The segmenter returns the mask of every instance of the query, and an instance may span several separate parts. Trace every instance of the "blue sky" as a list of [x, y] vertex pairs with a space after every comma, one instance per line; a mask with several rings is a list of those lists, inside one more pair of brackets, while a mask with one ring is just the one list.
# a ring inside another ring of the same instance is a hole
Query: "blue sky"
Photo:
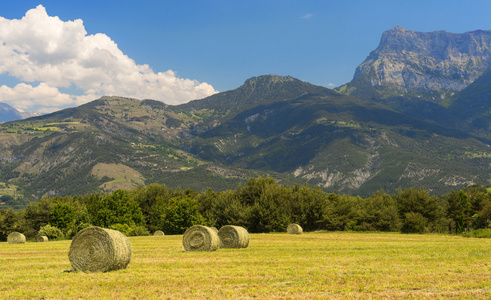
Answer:
[[377, 46], [383, 32], [397, 26], [416, 31], [428, 31], [444, 30], [455, 34], [478, 29], [491, 30], [491, 1], [478, 0], [468, 1], [444, 0], [433, 1], [297, 0], [223, 1], [219, 0], [173, 1], [143, 0], [25, 1], [0, 1], [0, 75], [0, 102], [5, 102], [21, 110], [47, 112], [84, 103], [104, 95], [113, 95], [160, 100], [170, 104], [179, 104], [215, 93], [237, 88], [248, 78], [266, 74], [290, 75], [301, 80], [328, 87], [338, 86], [350, 81], [356, 68]]

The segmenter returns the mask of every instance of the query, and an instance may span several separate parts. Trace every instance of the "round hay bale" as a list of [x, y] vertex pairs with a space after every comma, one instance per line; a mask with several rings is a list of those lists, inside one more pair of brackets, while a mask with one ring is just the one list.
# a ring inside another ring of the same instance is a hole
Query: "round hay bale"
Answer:
[[36, 241], [39, 242], [46, 242], [48, 241], [48, 237], [46, 236], [36, 236]]
[[208, 227], [200, 225], [194, 225], [186, 230], [183, 236], [183, 245], [186, 251], [214, 251], [218, 249], [220, 244], [219, 238], [216, 232], [212, 229]]
[[164, 236], [165, 235], [163, 231], [159, 230], [158, 230], [154, 232], [154, 236]]
[[9, 234], [7, 238], [7, 242], [10, 244], [21, 244], [26, 242], [26, 238], [25, 237], [22, 233], [17, 232], [13, 232]]
[[212, 231], [213, 229], [218, 235], [218, 231], [219, 231], [216, 227], [211, 227]]
[[79, 232], [73, 237], [68, 255], [70, 262], [74, 270], [86, 272], [105, 272], [122, 269], [126, 268], [131, 259], [131, 245], [127, 237], [119, 231], [92, 226], [84, 229]]
[[301, 226], [297, 224], [289, 224], [287, 228], [287, 232], [290, 234], [302, 234], [303, 232], [303, 230]]
[[247, 230], [241, 226], [225, 225], [218, 231], [218, 235], [220, 240], [220, 248], [246, 248], [249, 243], [249, 234]]

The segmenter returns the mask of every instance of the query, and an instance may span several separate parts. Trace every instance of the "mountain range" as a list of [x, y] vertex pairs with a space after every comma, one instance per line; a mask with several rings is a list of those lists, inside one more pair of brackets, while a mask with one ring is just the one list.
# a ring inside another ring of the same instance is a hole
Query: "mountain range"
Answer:
[[373, 100], [385, 104], [398, 111], [418, 118], [436, 122], [441, 125], [462, 129], [462, 127], [480, 136], [490, 137], [491, 104], [489, 90], [491, 58], [491, 30], [479, 30], [458, 34], [444, 31], [428, 32], [415, 32], [398, 26], [383, 33], [379, 46], [357, 68], [352, 81], [336, 89], [340, 93]]
[[0, 123], [22, 119], [22, 114], [17, 110], [9, 105], [5, 103], [0, 103]]
[[20, 111], [16, 109], [9, 105], [10, 104], [0, 102], [0, 123], [1, 123], [18, 120], [41, 115], [39, 113], [25, 112]]
[[491, 74], [487, 71], [490, 58], [488, 31], [478, 31], [462, 34], [452, 34], [444, 32], [420, 33], [397, 27], [384, 33], [380, 44], [356, 70], [353, 81], [335, 90], [313, 85], [288, 76], [266, 75], [250, 78], [240, 87], [181, 105], [171, 106], [158, 101], [132, 99], [120, 97], [104, 97], [84, 105], [33, 118], [5, 123], [0, 126], [0, 181], [16, 188], [19, 194], [36, 200], [45, 195], [71, 195], [92, 192], [98, 190], [107, 191], [157, 182], [173, 187], [222, 190], [235, 187], [252, 176], [270, 176], [285, 184], [306, 183], [320, 187], [325, 191], [366, 196], [378, 190], [394, 193], [398, 188], [423, 187], [435, 193], [441, 193], [475, 184], [487, 185], [491, 184], [490, 116]]

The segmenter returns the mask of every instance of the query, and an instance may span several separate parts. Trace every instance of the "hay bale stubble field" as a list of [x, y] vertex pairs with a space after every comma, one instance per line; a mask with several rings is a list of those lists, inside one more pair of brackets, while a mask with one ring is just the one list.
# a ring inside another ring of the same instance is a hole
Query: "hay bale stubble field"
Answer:
[[186, 251], [216, 251], [220, 245], [220, 241], [217, 232], [211, 228], [206, 226], [198, 225], [194, 225], [187, 229], [183, 235], [183, 246]]
[[131, 260], [131, 252], [132, 254], [131, 244], [126, 236], [118, 231], [94, 226], [83, 229], [74, 236], [71, 242], [68, 257], [74, 270], [86, 272], [105, 272], [123, 269], [127, 267]]
[[26, 242], [26, 238], [24, 235], [24, 234], [17, 232], [12, 232], [8, 235], [7, 240], [7, 242], [10, 244], [22, 244]]
[[226, 225], [222, 227], [217, 233], [220, 240], [220, 248], [247, 248], [249, 244], [250, 238], [248, 231], [244, 227], [231, 225]]
[[408, 235], [393, 233], [319, 233], [292, 235], [286, 233], [266, 234], [250, 234], [250, 245], [240, 251], [233, 249], [220, 249], [210, 252], [183, 251], [181, 235], [167, 235], [157, 239], [153, 237], [129, 237], [133, 250], [131, 263], [126, 269], [105, 273], [62, 272], [71, 268], [67, 255], [71, 241], [51, 241], [47, 243], [28, 242], [20, 245], [0, 243], [0, 273], [2, 277], [1, 294], [4, 298], [105, 299], [159, 298], [184, 299], [256, 298], [260, 299], [283, 298], [375, 299], [400, 298], [413, 299], [430, 298], [489, 299], [491, 295], [491, 240], [438, 235]]

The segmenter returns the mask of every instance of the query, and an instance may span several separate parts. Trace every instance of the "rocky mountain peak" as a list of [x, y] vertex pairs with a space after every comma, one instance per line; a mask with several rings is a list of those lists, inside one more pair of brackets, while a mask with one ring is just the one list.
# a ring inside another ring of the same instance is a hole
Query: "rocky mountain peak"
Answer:
[[484, 73], [491, 65], [491, 30], [479, 30], [462, 33], [450, 33], [445, 31], [423, 32], [412, 31], [398, 26], [383, 33], [379, 45], [356, 70], [354, 79], [360, 79], [372, 86], [388, 86], [395, 92], [404, 92], [458, 91], [462, 90]]
[[295, 81], [296, 79], [290, 76], [281, 76], [273, 74], [268, 74], [270, 75], [264, 75], [250, 78], [245, 81], [244, 86], [268, 85], [272, 84], [288, 82]]

